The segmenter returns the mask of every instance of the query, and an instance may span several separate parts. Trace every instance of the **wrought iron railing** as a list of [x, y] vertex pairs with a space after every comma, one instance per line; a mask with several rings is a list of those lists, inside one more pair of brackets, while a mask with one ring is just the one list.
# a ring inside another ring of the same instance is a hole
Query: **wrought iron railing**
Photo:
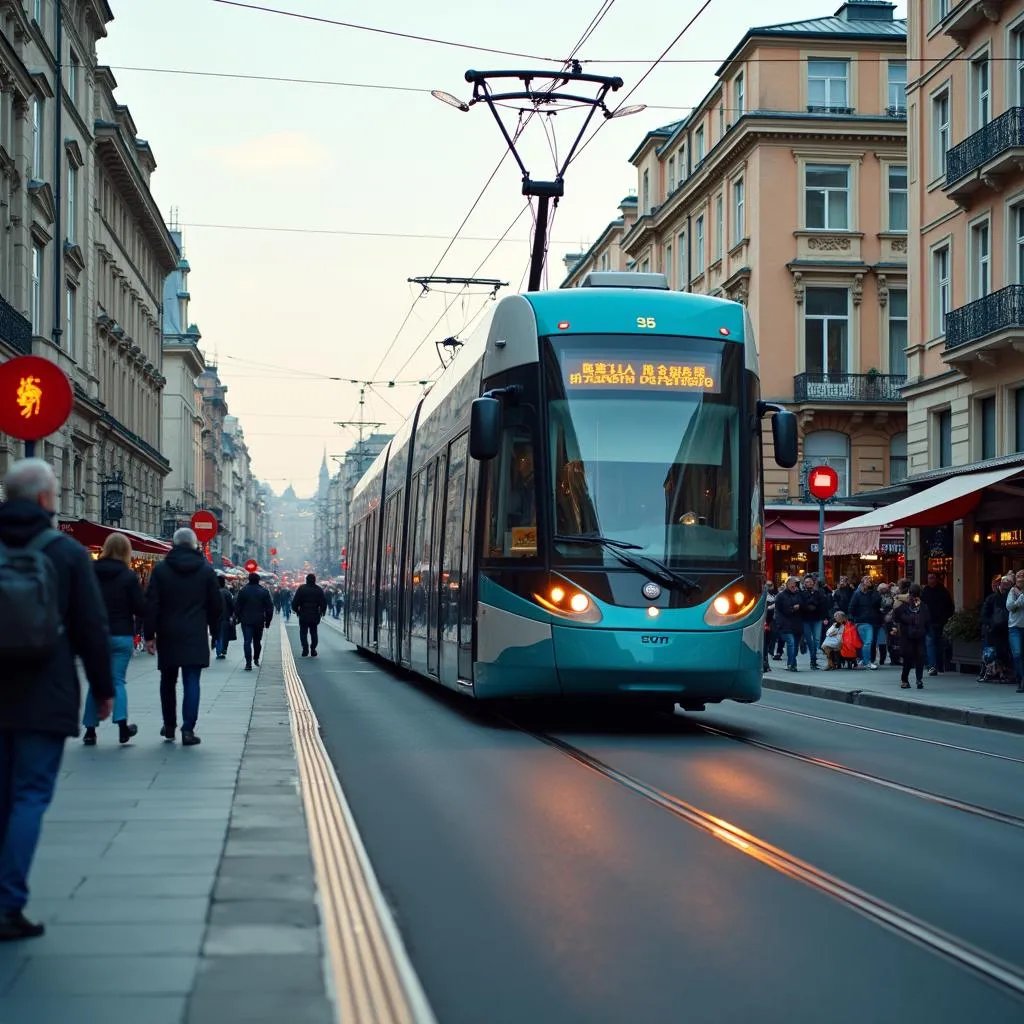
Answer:
[[0, 340], [4, 341], [18, 352], [25, 355], [31, 354], [32, 346], [32, 326], [29, 320], [20, 314], [7, 301], [0, 297]]
[[944, 350], [949, 351], [971, 343], [1002, 330], [1024, 327], [1024, 285], [1016, 284], [1004, 288], [949, 312], [946, 316], [945, 329], [946, 340]]
[[947, 151], [945, 183], [948, 187], [984, 165], [1006, 151], [1017, 148], [1024, 148], [1024, 107], [1012, 107], [958, 144]]
[[816, 373], [806, 372], [794, 376], [794, 401], [799, 402], [835, 402], [890, 403], [902, 402], [901, 388], [906, 385], [906, 376], [887, 374]]

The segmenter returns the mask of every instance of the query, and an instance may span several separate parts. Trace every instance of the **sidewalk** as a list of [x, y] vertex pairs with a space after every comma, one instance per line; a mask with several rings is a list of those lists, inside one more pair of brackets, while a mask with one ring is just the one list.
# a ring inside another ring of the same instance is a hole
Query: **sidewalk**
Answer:
[[784, 661], [770, 661], [771, 671], [763, 676], [763, 687], [767, 689], [835, 700], [867, 707], [916, 715], [928, 718], [1024, 734], [1024, 694], [1016, 693], [1015, 686], [1008, 684], [978, 683], [975, 675], [950, 672], [924, 678], [924, 689], [918, 690], [911, 672], [911, 690], [900, 689], [900, 668], [886, 665], [875, 671], [864, 669], [827, 671], [810, 669], [808, 655], [800, 655], [798, 659], [798, 672], [786, 671]]
[[277, 622], [268, 632], [262, 669], [244, 673], [240, 643], [232, 644], [228, 658], [203, 673], [199, 747], [187, 748], [161, 740], [156, 658], [135, 656], [129, 674], [130, 719], [139, 725], [138, 737], [122, 749], [114, 726], [104, 722], [94, 749], [71, 739], [32, 875], [29, 915], [46, 921], [47, 933], [42, 939], [0, 945], [0, 1024], [263, 1024], [326, 1024], [336, 1018], [325, 979], [323, 943], [309, 842], [290, 727]]

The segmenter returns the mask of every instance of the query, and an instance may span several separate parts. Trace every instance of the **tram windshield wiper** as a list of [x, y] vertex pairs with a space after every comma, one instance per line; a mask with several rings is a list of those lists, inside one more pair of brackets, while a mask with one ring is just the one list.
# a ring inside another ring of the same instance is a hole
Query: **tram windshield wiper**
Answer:
[[642, 550], [642, 546], [634, 543], [593, 534], [580, 534], [578, 535], [555, 535], [554, 539], [556, 543], [587, 545], [596, 544], [605, 546], [623, 563], [638, 570], [651, 579], [671, 589], [677, 589], [689, 593], [699, 592], [702, 588], [701, 582], [678, 572], [652, 556], [634, 554], [633, 552]]

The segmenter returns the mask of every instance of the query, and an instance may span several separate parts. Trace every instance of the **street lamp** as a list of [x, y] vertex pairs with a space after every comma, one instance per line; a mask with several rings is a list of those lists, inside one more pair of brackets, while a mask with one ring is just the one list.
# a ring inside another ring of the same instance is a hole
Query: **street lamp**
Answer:
[[431, 95], [438, 100], [463, 112], [467, 112], [471, 109], [468, 104], [457, 97], [447, 92], [436, 89], [431, 91]]

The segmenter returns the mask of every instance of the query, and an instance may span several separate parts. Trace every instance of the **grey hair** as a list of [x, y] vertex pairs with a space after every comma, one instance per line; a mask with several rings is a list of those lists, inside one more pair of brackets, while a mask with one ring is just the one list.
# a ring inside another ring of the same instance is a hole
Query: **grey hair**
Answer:
[[42, 495], [56, 492], [57, 483], [54, 471], [48, 462], [38, 458], [25, 458], [14, 463], [4, 479], [4, 490], [7, 501], [24, 500], [37, 502]]
[[183, 527], [176, 530], [173, 535], [172, 542], [175, 547], [182, 546], [197, 550], [200, 546], [196, 535], [193, 530], [187, 527]]

